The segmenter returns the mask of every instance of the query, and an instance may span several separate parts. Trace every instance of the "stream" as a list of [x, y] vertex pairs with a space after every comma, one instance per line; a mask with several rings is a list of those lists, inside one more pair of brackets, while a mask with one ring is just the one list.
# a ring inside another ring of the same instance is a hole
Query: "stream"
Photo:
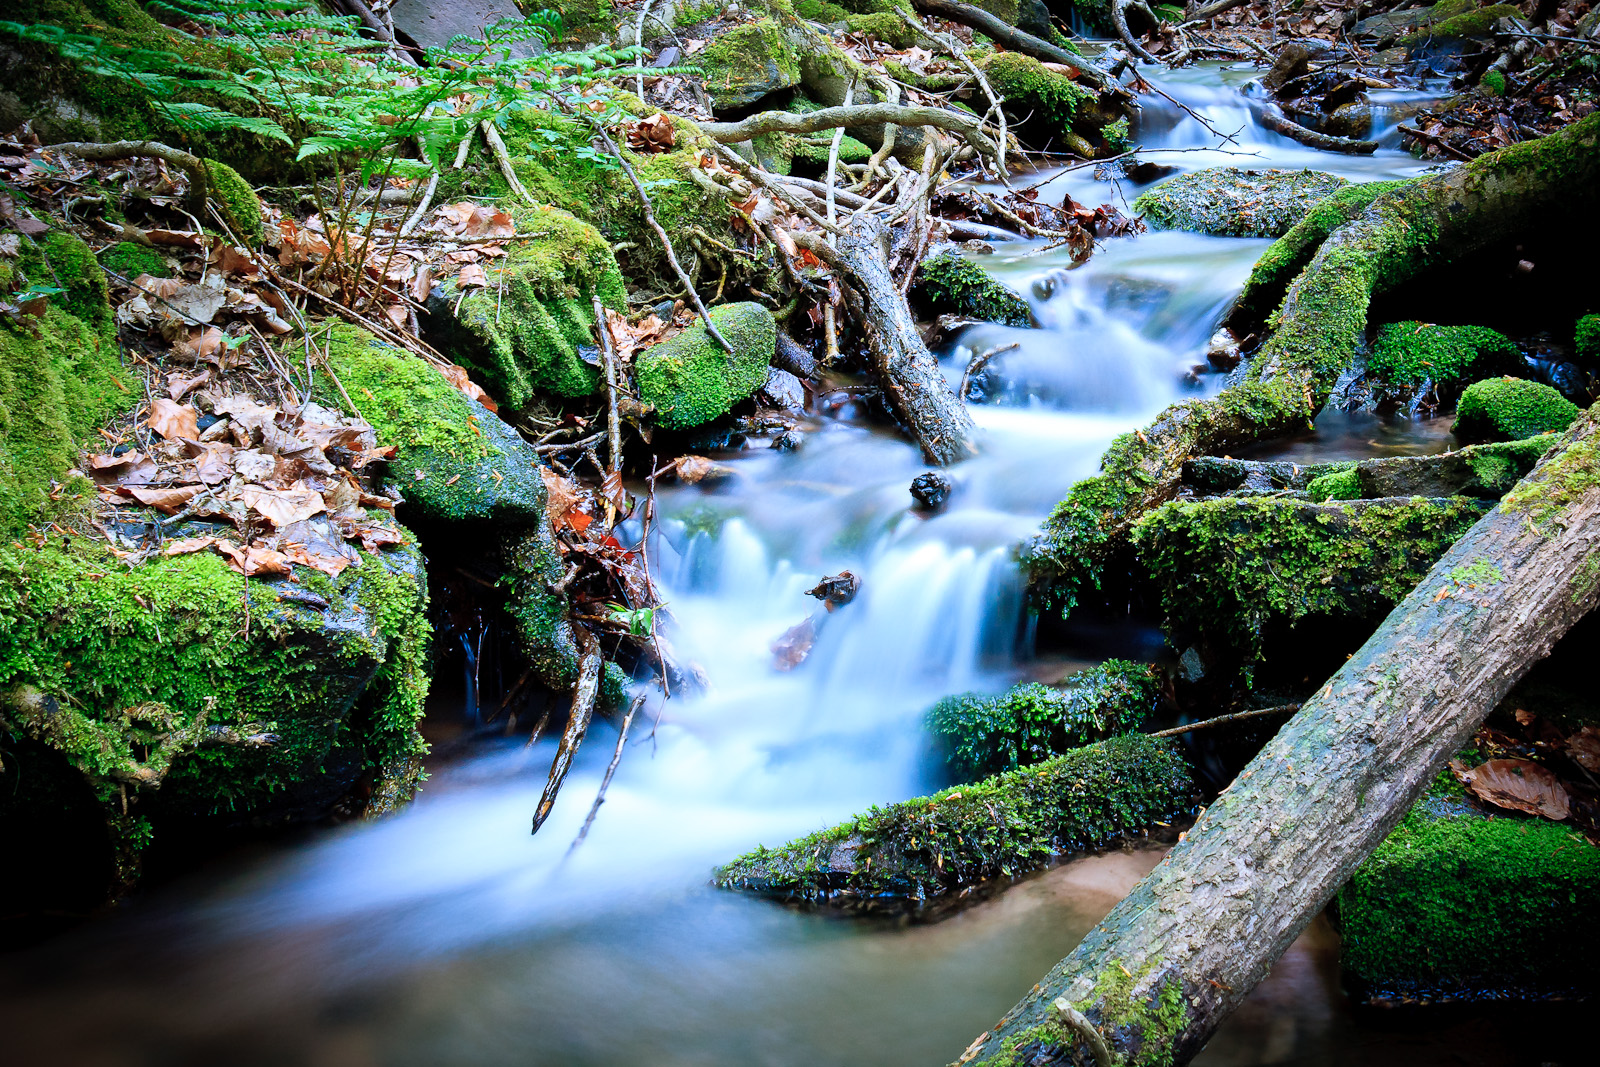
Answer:
[[[567, 857], [615, 742], [614, 727], [597, 723], [543, 831], [527, 835], [554, 745], [479, 738], [440, 761], [413, 807], [396, 816], [222, 858], [42, 946], [0, 957], [0, 1018], [6, 1063], [122, 1065], [727, 1065], [891, 1067], [948, 1063], [1072, 946], [1160, 857], [1154, 848], [1076, 859], [934, 925], [905, 926], [805, 914], [706, 887], [709, 868], [761, 843], [770, 845], [937, 786], [919, 721], [928, 704], [953, 690], [1002, 688], [1025, 675], [1051, 681], [1110, 652], [1086, 647], [1036, 659], [1013, 552], [1117, 434], [1139, 426], [1172, 400], [1221, 387], [1215, 374], [1186, 383], [1221, 315], [1268, 242], [1168, 232], [1111, 240], [1081, 269], [1035, 242], [1001, 243], [982, 263], [1033, 301], [1044, 330], [974, 327], [947, 360], [956, 379], [971, 349], [1017, 343], [990, 366], [1003, 383], [1001, 402], [974, 407], [983, 455], [951, 472], [957, 486], [946, 511], [927, 519], [910, 512], [907, 484], [925, 468], [913, 446], [842, 407], [788, 453], [762, 447], [723, 457], [739, 474], [716, 491], [681, 486], [660, 493], [663, 520], [651, 551], [680, 654], [705, 669], [708, 691], [648, 706], [586, 843]], [[1197, 1062], [1203, 1064], [1510, 1063], [1516, 1034], [1477, 1015], [1393, 1032], [1356, 1018], [1339, 994], [1336, 938], [1320, 919]], [[1151, 78], [1238, 142], [1221, 151], [1201, 124], [1156, 98], [1144, 121], [1142, 158], [1186, 170], [1217, 165], [1315, 167], [1361, 181], [1415, 175], [1425, 168], [1393, 146], [1392, 123], [1375, 133], [1387, 146], [1368, 158], [1314, 152], [1255, 126], [1237, 88], [1255, 72], [1205, 65]], [[1301, 462], [1449, 448], [1446, 426], [1327, 415], [1314, 433], [1274, 448]], [[827, 620], [806, 663], [789, 674], [772, 670], [770, 643], [818, 606], [804, 590], [846, 568], [863, 579], [859, 599]], [[1042, 196], [1124, 206], [1140, 189], [1094, 181], [1088, 168], [1048, 176]], [[1110, 651], [1133, 659], [1160, 655], [1160, 634], [1129, 628]]]

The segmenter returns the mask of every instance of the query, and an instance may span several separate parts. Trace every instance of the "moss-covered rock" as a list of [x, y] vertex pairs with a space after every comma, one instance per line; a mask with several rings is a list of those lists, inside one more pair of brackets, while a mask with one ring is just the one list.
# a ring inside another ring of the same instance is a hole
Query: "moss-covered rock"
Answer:
[[1594, 959], [1600, 951], [1600, 929], [1581, 919], [1600, 908], [1600, 852], [1571, 827], [1541, 819], [1484, 815], [1468, 801], [1447, 773], [1357, 870], [1337, 898], [1343, 972], [1356, 995], [1365, 999], [1498, 999], [1509, 995], [1535, 998], [1595, 993]]
[[1445, 499], [1383, 499], [1320, 504], [1299, 500], [1264, 498], [1171, 502], [1143, 517], [1133, 531], [1136, 557], [1160, 590], [1166, 629], [1177, 647], [1200, 644], [1208, 662], [1251, 671], [1269, 629], [1293, 625], [1311, 615], [1364, 620], [1379, 617], [1404, 598], [1444, 552], [1494, 505], [1488, 501], [1458, 497]]
[[951, 251], [927, 258], [920, 266], [909, 295], [918, 316], [930, 319], [946, 313], [1009, 326], [1024, 327], [1032, 325], [1031, 309], [1024, 298], [995, 279], [969, 259]]
[[122, 241], [100, 252], [100, 260], [106, 269], [130, 280], [144, 274], [156, 277], [168, 277], [171, 272], [164, 258], [156, 250], [128, 241]]
[[1332, 500], [1347, 500], [1356, 499], [1361, 496], [1360, 482], [1354, 463], [1344, 465], [1339, 469], [1325, 473], [1313, 479], [1307, 484], [1306, 491], [1313, 501], [1320, 503]]
[[751, 891], [795, 902], [825, 903], [851, 908], [902, 910], [952, 895], [989, 878], [1018, 876], [1069, 853], [1099, 846], [1180, 815], [1193, 804], [1195, 791], [1189, 770], [1171, 741], [1130, 734], [1081, 748], [1042, 763], [869, 812], [776, 849], [759, 848], [719, 869], [713, 877], [721, 888]]
[[1600, 314], [1588, 314], [1579, 319], [1575, 329], [1575, 353], [1579, 359], [1592, 363], [1600, 362]]
[[1187, 460], [1183, 466], [1182, 483], [1190, 496], [1203, 497], [1224, 495], [1245, 496], [1307, 490], [1311, 482], [1325, 475], [1336, 474], [1346, 469], [1350, 464], [1340, 463], [1304, 465], [1286, 461], [1265, 461], [1241, 460], [1228, 457], [1203, 456]]
[[993, 89], [1004, 98], [1008, 114], [1016, 121], [1037, 120], [1062, 133], [1071, 133], [1076, 125], [1097, 128], [1114, 116], [1106, 116], [1096, 121], [1090, 114], [1096, 98], [1094, 93], [1065, 76], [1048, 69], [1038, 60], [1018, 52], [993, 53], [980, 64]]
[[522, 650], [529, 656], [540, 682], [554, 690], [568, 689], [577, 679], [579, 652], [565, 597], [551, 592], [551, 587], [563, 577], [563, 566], [547, 523], [542, 522], [507, 533], [502, 539], [503, 572], [501, 582], [507, 591], [506, 607], [515, 625]]
[[1349, 183], [1343, 178], [1320, 171], [1263, 170], [1217, 167], [1180, 175], [1140, 195], [1133, 203], [1134, 210], [1155, 228], [1187, 230], [1220, 236], [1243, 237], [1279, 237], [1304, 218], [1313, 207]]
[[117, 410], [129, 406], [135, 398], [134, 385], [121, 364], [104, 276], [89, 247], [69, 235], [54, 232], [26, 249], [16, 262], [0, 261], [0, 287], [8, 292], [34, 285], [66, 290], [49, 298], [45, 313], [0, 322], [0, 535], [11, 536], [47, 503], [52, 487], [74, 464], [80, 443]]
[[743, 108], [753, 104], [770, 94], [794, 87], [800, 83], [800, 64], [797, 54], [777, 23], [769, 18], [762, 18], [720, 35], [696, 57], [696, 64], [702, 69], [705, 85], [717, 109]]
[[1059, 690], [1036, 683], [1021, 684], [999, 694], [966, 694], [944, 698], [928, 711], [927, 724], [955, 781], [970, 781], [1033, 764], [1078, 747], [1136, 729], [1150, 713], [1157, 694], [1157, 677], [1153, 666], [1112, 659], [1074, 676]]
[[654, 421], [666, 429], [687, 429], [702, 425], [728, 412], [736, 402], [754, 394], [765, 381], [776, 344], [776, 324], [770, 312], [759, 304], [750, 302], [722, 305], [710, 311], [712, 321], [734, 349], [731, 353], [723, 349], [700, 322], [639, 354], [635, 364], [642, 402], [655, 408]]
[[1519, 361], [1517, 347], [1502, 334], [1481, 326], [1443, 326], [1410, 321], [1380, 325], [1375, 332], [1367, 362], [1369, 374], [1392, 394], [1413, 392], [1431, 381], [1445, 397], [1454, 396], [1471, 381], [1516, 369]]
[[852, 33], [871, 36], [896, 48], [906, 49], [925, 39], [896, 14], [888, 12], [874, 12], [849, 17], [846, 21], [849, 29]]
[[[358, 410], [354, 412], [372, 424], [380, 444], [398, 448], [390, 469], [411, 508], [429, 520], [488, 520], [536, 523], [544, 517], [546, 493], [536, 453], [508, 424], [450, 383], [438, 370], [414, 356], [378, 340], [357, 327], [341, 324], [331, 327], [327, 339], [328, 364]], [[347, 409], [343, 395], [331, 395], [327, 401]]]
[[[1404, 47], [1412, 48], [1438, 41], [1489, 35], [1493, 33], [1495, 22], [1502, 18], [1523, 17], [1520, 9], [1510, 4], [1497, 4], [1486, 7], [1467, 10], [1434, 20], [1417, 30], [1400, 37], [1398, 43]], [[1436, 15], [1444, 4], [1438, 4], [1432, 9]]]
[[1579, 414], [1579, 408], [1550, 386], [1518, 378], [1503, 377], [1476, 382], [1466, 389], [1459, 400], [1452, 432], [1465, 440], [1519, 440], [1546, 433], [1564, 431]]
[[461, 294], [454, 279], [439, 289], [429, 308], [440, 347], [477, 374], [498, 401], [513, 409], [525, 408], [539, 391], [563, 397], [584, 397], [599, 388], [599, 371], [582, 357], [583, 348], [596, 358], [596, 323], [591, 298], [597, 294], [604, 305], [617, 311], [626, 307], [626, 292], [617, 263], [605, 238], [592, 226], [559, 209], [542, 207], [514, 209], [519, 239], [508, 244], [508, 254], [490, 274], [490, 285]]
[[132, 568], [111, 556], [98, 539], [74, 536], [0, 548], [0, 728], [48, 747], [85, 780], [111, 816], [122, 817], [121, 796], [126, 789], [138, 819], [212, 820], [229, 825], [321, 818], [362, 780], [370, 783], [367, 810], [387, 811], [408, 799], [419, 777], [424, 744], [416, 729], [428, 687], [426, 593], [420, 553], [410, 544], [363, 558], [334, 579], [301, 570], [300, 581], [244, 579], [213, 553], [154, 558]]
[[1496, 500], [1512, 488], [1556, 442], [1556, 434], [1546, 434], [1522, 440], [1476, 445], [1437, 455], [1381, 458], [1362, 461], [1355, 466], [1361, 498], [1460, 495]]

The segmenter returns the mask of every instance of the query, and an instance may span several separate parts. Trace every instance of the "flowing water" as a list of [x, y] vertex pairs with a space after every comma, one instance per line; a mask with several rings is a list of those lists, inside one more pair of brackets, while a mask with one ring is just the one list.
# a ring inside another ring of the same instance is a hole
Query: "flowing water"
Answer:
[[[984, 264], [1034, 299], [1043, 330], [974, 329], [948, 360], [954, 378], [972, 349], [1017, 343], [993, 364], [1002, 400], [975, 408], [983, 455], [951, 472], [957, 486], [947, 511], [928, 519], [909, 512], [908, 482], [926, 468], [904, 440], [848, 417], [822, 420], [796, 453], [754, 449], [729, 459], [739, 476], [715, 493], [691, 486], [666, 491], [652, 560], [676, 621], [671, 640], [709, 679], [706, 693], [648, 707], [640, 729], [586, 843], [564, 862], [616, 736], [597, 725], [541, 834], [526, 833], [552, 750], [486, 742], [438, 768], [414, 806], [398, 816], [226, 862], [140, 897], [116, 915], [0, 963], [4, 1062], [71, 1064], [407, 1064], [904, 1065], [949, 1062], [1042, 974], [1159, 858], [1153, 850], [1076, 860], [935, 926], [891, 927], [803, 914], [706, 888], [709, 868], [761, 842], [770, 845], [933, 786], [918, 718], [932, 700], [954, 690], [1003, 687], [1029, 668], [1030, 638], [1013, 551], [1117, 434], [1140, 425], [1170, 401], [1218, 386], [1189, 376], [1226, 305], [1268, 242], [1157, 233], [1111, 241], [1079, 270], [1031, 242], [1007, 243]], [[1339, 1000], [1326, 933], [1303, 942], [1205, 1055], [1207, 1063], [1338, 1062], [1392, 1047], [1413, 1062], [1444, 1056], [1429, 1041], [1385, 1042], [1354, 1025]], [[1361, 180], [1417, 174], [1421, 166], [1395, 149], [1355, 158], [1316, 153], [1255, 127], [1237, 87], [1248, 75], [1208, 66], [1164, 77], [1162, 86], [1237, 141], [1215, 150], [1216, 138], [1175, 107], [1149, 109], [1144, 158], [1189, 169], [1220, 164], [1321, 167]], [[803, 591], [846, 568], [863, 578], [859, 599], [827, 620], [806, 663], [789, 674], [772, 670], [770, 643], [817, 606]], [[1439, 447], [1438, 434], [1411, 424], [1328, 428], [1329, 442], [1295, 445], [1312, 454], [1377, 451]], [[1086, 169], [1051, 175], [1044, 193], [1094, 203], [1138, 192], [1095, 181]], [[1472, 1056], [1497, 1049], [1493, 1037], [1471, 1040]]]

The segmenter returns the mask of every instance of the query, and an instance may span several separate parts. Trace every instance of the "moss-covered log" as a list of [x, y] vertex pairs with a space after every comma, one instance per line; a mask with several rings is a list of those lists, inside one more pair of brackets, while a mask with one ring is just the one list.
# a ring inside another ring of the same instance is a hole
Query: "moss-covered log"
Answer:
[[1176, 494], [1183, 460], [1198, 453], [1224, 453], [1243, 444], [1305, 427], [1318, 412], [1363, 342], [1371, 296], [1411, 279], [1436, 262], [1466, 254], [1592, 208], [1600, 199], [1600, 114], [1546, 137], [1488, 154], [1459, 168], [1386, 187], [1354, 186], [1335, 193], [1263, 256], [1242, 299], [1255, 308], [1270, 307], [1287, 286], [1272, 334], [1252, 360], [1241, 382], [1212, 399], [1173, 404], [1140, 433], [1120, 436], [1102, 459], [1103, 474], [1077, 484], [1048, 519], [1041, 534], [1025, 551], [1038, 601], [1044, 606], [1068, 611], [1088, 588], [1096, 587], [1108, 555], [1138, 517]]
[[1113, 1047], [1137, 1064], [1184, 1063], [1193, 1056], [1365, 858], [1378, 846], [1521, 675], [1600, 599], [1600, 411], [1589, 411], [1572, 426], [1558, 448], [1445, 555], [1366, 643], [1247, 766], [1158, 867], [978, 1043], [969, 1059], [994, 1063], [1067, 1064], [1081, 1038], [1062, 1024], [1055, 1003], [1059, 997], [1087, 1017]]
[[1111, 739], [1029, 767], [870, 812], [777, 849], [759, 848], [716, 871], [715, 883], [723, 888], [751, 891], [796, 902], [823, 903], [854, 909], [901, 910], [955, 895], [987, 879], [1015, 876], [1045, 865], [1066, 854], [1103, 845], [1179, 815], [1193, 803], [1194, 787], [1187, 767], [1172, 742], [1134, 734]]

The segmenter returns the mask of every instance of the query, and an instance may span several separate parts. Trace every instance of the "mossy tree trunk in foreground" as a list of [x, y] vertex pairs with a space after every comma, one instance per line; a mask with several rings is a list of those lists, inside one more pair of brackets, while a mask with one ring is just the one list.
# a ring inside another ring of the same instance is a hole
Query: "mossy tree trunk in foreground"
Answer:
[[1177, 1064], [1190, 1059], [1390, 830], [1519, 678], [1600, 598], [1600, 410], [1599, 406], [1580, 416], [1554, 450], [1439, 561], [1370, 639], [1225, 790], [1163, 862], [963, 1058], [963, 1062], [1072, 1063], [1070, 1048], [1086, 1040], [1063, 1024], [1058, 997], [1083, 1014], [1126, 1063]]
[[1042, 537], [1028, 551], [1028, 565], [1047, 605], [1070, 610], [1081, 591], [1096, 584], [1110, 544], [1121, 539], [1140, 516], [1176, 495], [1184, 460], [1195, 455], [1222, 454], [1247, 443], [1303, 428], [1321, 410], [1338, 379], [1361, 349], [1371, 297], [1441, 264], [1526, 233], [1575, 221], [1600, 204], [1600, 118], [1597, 114], [1550, 136], [1485, 155], [1462, 167], [1400, 183], [1349, 187], [1317, 207], [1263, 256], [1239, 300], [1244, 318], [1277, 307], [1274, 332], [1255, 356], [1243, 380], [1214, 398], [1172, 405], [1140, 433], [1121, 436], [1102, 459], [1103, 474], [1079, 483], [1046, 522]]

